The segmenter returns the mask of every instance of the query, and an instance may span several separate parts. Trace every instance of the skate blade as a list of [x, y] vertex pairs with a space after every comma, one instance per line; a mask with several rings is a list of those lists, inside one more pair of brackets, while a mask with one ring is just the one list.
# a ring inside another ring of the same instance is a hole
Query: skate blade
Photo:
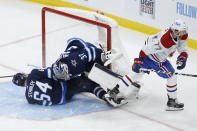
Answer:
[[118, 105], [115, 107], [120, 107], [125, 105], [128, 104], [128, 101], [125, 101], [120, 104], [116, 104]]
[[172, 107], [168, 107], [167, 106], [166, 111], [180, 111], [185, 109], [183, 108], [178, 108]]
[[109, 100], [107, 97], [106, 100], [107, 104], [111, 106], [116, 108], [119, 107], [123, 106], [124, 105], [128, 104], [128, 101], [124, 100], [119, 104], [115, 103], [116, 102]]

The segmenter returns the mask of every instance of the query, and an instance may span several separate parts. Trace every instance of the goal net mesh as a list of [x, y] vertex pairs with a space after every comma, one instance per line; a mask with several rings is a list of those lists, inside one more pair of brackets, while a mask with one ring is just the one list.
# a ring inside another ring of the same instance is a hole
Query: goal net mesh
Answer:
[[67, 44], [67, 40], [74, 37], [83, 39], [85, 41], [94, 44], [98, 47], [98, 44], [101, 44], [105, 50], [117, 49], [124, 54], [114, 62], [112, 62], [112, 70], [120, 74], [126, 74], [128, 69], [128, 62], [126, 54], [124, 49], [121, 43], [118, 32], [118, 25], [116, 21], [110, 18], [98, 13], [94, 12], [80, 10], [76, 9], [66, 8], [59, 7], [51, 8], [44, 7], [42, 11], [42, 66], [44, 67], [49, 66], [57, 60], [62, 52], [66, 49]]

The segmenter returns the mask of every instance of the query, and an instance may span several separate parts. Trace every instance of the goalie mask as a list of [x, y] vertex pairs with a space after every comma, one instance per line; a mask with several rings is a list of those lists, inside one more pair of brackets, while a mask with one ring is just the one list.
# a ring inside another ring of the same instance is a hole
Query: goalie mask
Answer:
[[14, 75], [12, 81], [15, 85], [20, 86], [25, 86], [25, 83], [27, 79], [27, 75], [23, 73], [18, 73]]
[[52, 65], [52, 67], [53, 73], [56, 78], [59, 79], [69, 80], [70, 78], [68, 70], [68, 68], [67, 64], [63, 63], [59, 61], [55, 63]]

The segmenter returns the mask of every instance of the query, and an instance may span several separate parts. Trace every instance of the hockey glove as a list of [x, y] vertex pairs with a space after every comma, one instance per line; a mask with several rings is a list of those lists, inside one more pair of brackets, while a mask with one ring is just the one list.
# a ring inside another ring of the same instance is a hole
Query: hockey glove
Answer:
[[123, 54], [119, 51], [117, 50], [119, 49], [113, 49], [110, 51], [104, 52], [101, 54], [101, 58], [104, 64], [104, 66], [106, 66], [117, 60], [122, 57]]
[[188, 55], [186, 52], [182, 52], [178, 57], [176, 62], [177, 66], [177, 69], [180, 70], [184, 69], [185, 68]]
[[132, 69], [134, 72], [138, 73], [142, 72], [140, 70], [141, 67], [142, 69], [143, 62], [143, 58], [141, 57], [137, 58], [135, 58], [134, 61], [134, 65], [133, 63]]
[[18, 73], [14, 75], [12, 81], [15, 85], [20, 86], [25, 86], [25, 85], [27, 79], [27, 75], [23, 73]]

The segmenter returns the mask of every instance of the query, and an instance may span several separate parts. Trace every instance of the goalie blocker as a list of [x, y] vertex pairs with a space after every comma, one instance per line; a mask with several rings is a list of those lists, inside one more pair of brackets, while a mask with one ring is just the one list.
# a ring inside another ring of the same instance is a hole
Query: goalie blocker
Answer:
[[[139, 90], [141, 86], [137, 83], [131, 81], [131, 80], [128, 75], [122, 76], [118, 74], [113, 72], [105, 67], [100, 65], [96, 63], [95, 63], [90, 72], [88, 75], [88, 78], [95, 82], [99, 84], [107, 91], [112, 90], [116, 90], [118, 89], [117, 94], [122, 96], [127, 97], [131, 94], [136, 90]], [[115, 89], [116, 87], [117, 89]]]

